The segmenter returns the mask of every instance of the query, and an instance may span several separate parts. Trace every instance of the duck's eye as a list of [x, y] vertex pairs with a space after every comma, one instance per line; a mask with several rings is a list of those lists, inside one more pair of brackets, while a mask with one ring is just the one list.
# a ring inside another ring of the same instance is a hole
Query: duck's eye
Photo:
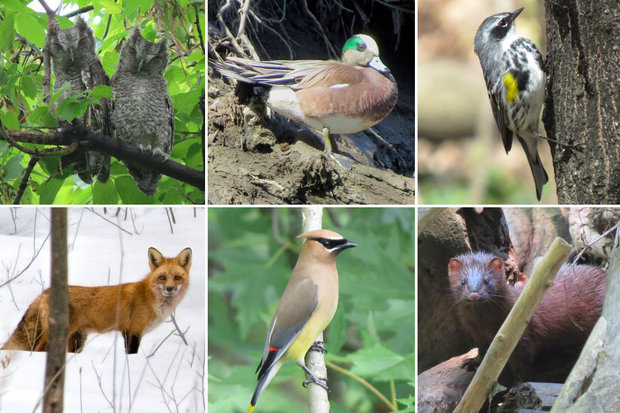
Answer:
[[505, 18], [502, 18], [499, 22], [499, 26], [501, 27], [505, 27], [507, 26], [507, 22]]
[[357, 50], [361, 52], [365, 51], [367, 47], [365, 43], [359, 43], [357, 46]]

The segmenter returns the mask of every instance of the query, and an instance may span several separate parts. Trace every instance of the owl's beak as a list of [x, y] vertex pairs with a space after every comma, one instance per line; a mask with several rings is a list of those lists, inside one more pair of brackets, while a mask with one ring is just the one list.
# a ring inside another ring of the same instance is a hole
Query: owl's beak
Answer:
[[144, 62], [144, 59], [140, 59], [138, 64], [138, 68], [137, 71], [140, 72], [141, 70], [141, 68]]
[[74, 62], [75, 61], [74, 56], [74, 49], [75, 48], [71, 47], [69, 49], [71, 60], [72, 61]]

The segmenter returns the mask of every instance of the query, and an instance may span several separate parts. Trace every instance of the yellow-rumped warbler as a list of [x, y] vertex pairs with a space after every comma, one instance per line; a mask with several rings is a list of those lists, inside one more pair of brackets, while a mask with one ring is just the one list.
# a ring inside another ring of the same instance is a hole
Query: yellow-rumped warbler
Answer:
[[545, 78], [541, 53], [531, 41], [518, 35], [515, 31], [515, 20], [524, 8], [520, 8], [515, 11], [496, 14], [486, 18], [479, 27], [474, 40], [474, 49], [479, 58], [495, 120], [501, 135], [506, 153], [510, 151], [515, 134], [526, 154], [535, 182], [537, 199], [541, 200], [542, 186], [549, 181], [540, 159], [537, 148], [538, 138], [543, 137], [538, 131], [539, 117], [544, 99], [545, 87]]

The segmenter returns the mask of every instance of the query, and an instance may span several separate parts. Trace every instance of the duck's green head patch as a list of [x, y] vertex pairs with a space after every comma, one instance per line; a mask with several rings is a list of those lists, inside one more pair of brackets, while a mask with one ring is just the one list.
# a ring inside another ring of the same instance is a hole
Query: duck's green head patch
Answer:
[[348, 50], [356, 50], [362, 52], [366, 50], [367, 46], [363, 39], [359, 37], [355, 36], [353, 36], [345, 43], [342, 50], [342, 54], [343, 54]]

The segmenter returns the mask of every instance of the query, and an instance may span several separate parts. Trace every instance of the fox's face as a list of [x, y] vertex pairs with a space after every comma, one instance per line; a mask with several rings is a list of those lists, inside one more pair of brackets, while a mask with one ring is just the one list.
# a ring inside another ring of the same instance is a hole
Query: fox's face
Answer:
[[174, 269], [171, 269], [171, 273], [167, 273], [166, 269], [164, 269], [165, 273], [163, 273], [156, 275], [155, 284], [156, 288], [165, 296], [173, 296], [187, 286], [186, 278], [187, 280], [186, 274], [181, 274], [175, 273]]
[[174, 297], [178, 295], [182, 296], [185, 292], [189, 283], [189, 270], [191, 265], [192, 253], [191, 249], [187, 248], [180, 252], [178, 256], [174, 258], [166, 258], [156, 249], [151, 247], [148, 254], [151, 273], [152, 286], [156, 294], [166, 297]]

